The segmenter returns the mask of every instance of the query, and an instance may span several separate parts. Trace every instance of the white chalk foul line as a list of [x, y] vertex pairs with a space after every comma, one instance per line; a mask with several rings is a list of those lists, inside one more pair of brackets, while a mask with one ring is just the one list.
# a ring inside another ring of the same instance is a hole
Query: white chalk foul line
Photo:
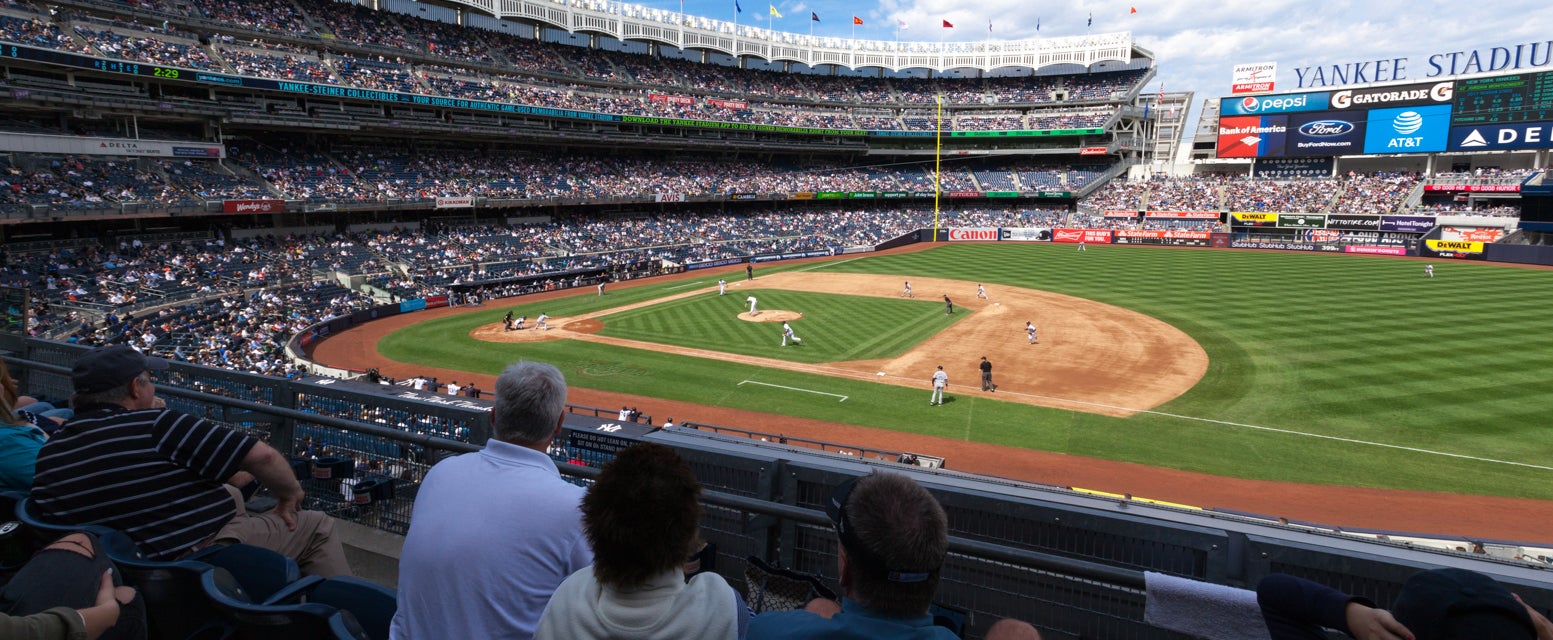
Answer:
[[701, 284], [706, 281], [696, 281], [689, 283], [675, 286], [667, 287], [666, 286], [666, 290], [672, 290], [685, 287], [696, 286]]
[[747, 384], [752, 384], [810, 393], [830, 396], [840, 398], [839, 402], [844, 402], [848, 396], [806, 389], [766, 383], [756, 381], [744, 380], [738, 383], [738, 387]]

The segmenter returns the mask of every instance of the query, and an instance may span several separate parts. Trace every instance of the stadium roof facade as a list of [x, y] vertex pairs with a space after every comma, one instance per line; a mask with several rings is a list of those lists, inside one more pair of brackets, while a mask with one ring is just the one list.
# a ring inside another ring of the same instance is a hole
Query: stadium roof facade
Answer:
[[485, 13], [499, 19], [525, 20], [575, 32], [593, 32], [624, 40], [647, 41], [678, 48], [714, 51], [734, 56], [759, 58], [769, 62], [793, 62], [812, 66], [831, 65], [851, 69], [880, 68], [892, 71], [922, 68], [940, 72], [956, 69], [977, 69], [985, 72], [999, 69], [1026, 67], [1036, 71], [1057, 65], [1086, 67], [1103, 62], [1129, 63], [1138, 58], [1153, 60], [1153, 53], [1134, 44], [1131, 32], [1122, 32], [1037, 40], [957, 42], [886, 41], [806, 35], [779, 31], [750, 24], [718, 20], [623, 2], [591, 0], [445, 0], [448, 4]]

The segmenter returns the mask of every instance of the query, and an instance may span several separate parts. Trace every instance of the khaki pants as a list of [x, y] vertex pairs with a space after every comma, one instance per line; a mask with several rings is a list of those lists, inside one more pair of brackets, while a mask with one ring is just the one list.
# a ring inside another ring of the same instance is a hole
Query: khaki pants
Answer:
[[296, 530], [288, 530], [283, 520], [273, 513], [253, 514], [247, 513], [239, 490], [229, 485], [224, 485], [232, 493], [239, 513], [214, 536], [213, 541], [221, 543], [243, 543], [270, 549], [296, 560], [303, 573], [325, 577], [351, 574], [342, 546], [333, 531], [334, 519], [324, 513], [313, 511], [297, 511], [296, 516]]

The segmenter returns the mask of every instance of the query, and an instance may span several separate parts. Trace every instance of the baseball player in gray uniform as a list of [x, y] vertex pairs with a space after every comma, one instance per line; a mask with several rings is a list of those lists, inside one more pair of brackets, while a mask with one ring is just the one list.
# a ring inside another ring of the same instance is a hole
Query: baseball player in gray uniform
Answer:
[[944, 391], [947, 386], [948, 376], [940, 364], [931, 379], [933, 387], [933, 391], [929, 405], [942, 405]]

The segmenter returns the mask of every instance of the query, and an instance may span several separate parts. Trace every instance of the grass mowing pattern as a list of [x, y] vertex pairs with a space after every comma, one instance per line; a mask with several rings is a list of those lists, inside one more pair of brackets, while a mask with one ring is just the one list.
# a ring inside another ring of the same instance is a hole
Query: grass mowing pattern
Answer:
[[[929, 251], [851, 260], [822, 268], [829, 271], [955, 278], [986, 283], [994, 301], [1001, 286], [1043, 289], [1114, 304], [1157, 317], [1191, 334], [1210, 354], [1210, 369], [1196, 387], [1159, 411], [1553, 467], [1553, 444], [1540, 433], [1553, 388], [1542, 380], [1553, 367], [1553, 347], [1535, 337], [1553, 311], [1553, 302], [1535, 292], [1553, 290], [1553, 272], [1460, 262], [1436, 262], [1437, 278], [1425, 279], [1420, 261], [1333, 255], [1091, 246], [1084, 254], [1059, 244], [946, 245]], [[473, 326], [499, 319], [503, 306], [479, 319], [450, 318], [399, 330], [380, 345], [381, 352], [396, 360], [493, 374], [518, 357], [553, 361], [577, 386], [1250, 478], [1473, 493], [1553, 499], [1553, 472], [1145, 414], [1124, 420], [953, 395], [944, 407], [924, 408], [928, 389], [907, 389], [568, 341], [495, 346], [461, 338]], [[542, 304], [553, 316], [620, 304], [627, 298], [652, 299], [679, 282], [611, 293], [603, 303], [590, 295]], [[747, 379], [852, 396], [845, 403], [821, 402], [820, 396], [734, 386]]]
[[605, 327], [601, 334], [622, 338], [809, 363], [896, 357], [925, 339], [970, 315], [969, 309], [947, 316], [942, 303], [928, 300], [880, 298], [781, 290], [758, 290], [759, 308], [803, 312], [804, 318], [790, 322], [796, 336], [803, 339], [802, 346], [781, 347], [781, 323], [753, 322], [739, 319], [736, 315], [749, 309], [744, 296], [699, 295], [602, 317]]

